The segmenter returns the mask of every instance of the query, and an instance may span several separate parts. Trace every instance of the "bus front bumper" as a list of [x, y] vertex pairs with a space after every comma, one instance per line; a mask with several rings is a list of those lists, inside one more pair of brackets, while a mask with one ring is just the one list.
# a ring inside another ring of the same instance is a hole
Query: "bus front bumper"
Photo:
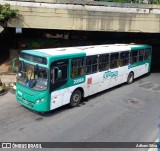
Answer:
[[47, 100], [45, 99], [42, 101], [38, 100], [34, 103], [30, 101], [26, 100], [25, 100], [21, 97], [17, 95], [16, 98], [19, 103], [24, 106], [32, 110], [39, 112], [46, 112], [50, 110], [48, 107], [47, 102], [46, 104]]

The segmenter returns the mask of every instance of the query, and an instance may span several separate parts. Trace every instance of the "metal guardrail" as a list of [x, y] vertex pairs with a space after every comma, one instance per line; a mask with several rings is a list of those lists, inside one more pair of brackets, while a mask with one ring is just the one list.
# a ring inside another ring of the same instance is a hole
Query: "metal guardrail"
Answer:
[[[122, 7], [117, 5], [114, 7], [113, 5], [109, 6], [110, 5], [102, 6], [98, 6], [96, 7], [92, 5], [85, 5], [85, 7], [82, 6], [84, 5], [79, 5], [80, 4], [76, 3], [78, 5], [69, 4], [63, 4], [55, 3], [57, 4], [42, 2], [44, 3], [38, 2], [35, 0], [35, 2], [30, 2], [22, 1], [24, 2], [16, 1], [8, 1], [8, 3], [13, 6], [25, 7], [29, 7], [34, 8], [32, 7], [39, 8], [46, 8], [57, 9], [61, 9], [72, 10], [75, 14], [75, 11], [82, 11], [82, 13], [84, 9], [85, 11], [102, 12], [113, 12], [128, 13], [145, 14], [160, 14], [160, 7], [159, 9], [147, 8], [140, 7], [140, 8], [135, 7]], [[7, 2], [7, 1], [1, 0], [0, 3], [1, 4], [3, 4]], [[119, 3], [120, 6], [121, 5], [125, 5], [127, 6], [127, 3]], [[113, 4], [113, 3], [109, 3], [109, 4]], [[136, 5], [135, 3], [134, 6], [136, 6]], [[148, 6], [150, 5], [145, 4]], [[117, 3], [115, 3], [115, 4], [119, 4]], [[139, 4], [137, 5], [138, 6], [139, 6]]]
[[[23, 2], [29, 2], [42, 3], [46, 3], [61, 4], [68, 4], [83, 5], [88, 5], [99, 6], [114, 7], [130, 8], [160, 8], [160, 5], [152, 4], [147, 4], [131, 3], [125, 3], [109, 2], [103, 2], [91, 0], [44, 0], [46, 1], [42, 0], [16, 0], [14, 1]], [[7, 1], [11, 1], [9, 0], [3, 0], [7, 2]]]

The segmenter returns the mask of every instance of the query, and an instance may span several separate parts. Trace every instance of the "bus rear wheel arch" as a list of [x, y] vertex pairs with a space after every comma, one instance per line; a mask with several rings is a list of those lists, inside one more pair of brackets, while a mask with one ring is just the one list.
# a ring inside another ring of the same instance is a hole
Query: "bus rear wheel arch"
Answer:
[[130, 72], [127, 79], [127, 83], [129, 84], [133, 83], [134, 79], [134, 73], [132, 72]]
[[74, 90], [71, 96], [70, 101], [70, 106], [73, 107], [77, 106], [80, 102], [83, 97], [83, 89], [77, 88], [79, 89]]

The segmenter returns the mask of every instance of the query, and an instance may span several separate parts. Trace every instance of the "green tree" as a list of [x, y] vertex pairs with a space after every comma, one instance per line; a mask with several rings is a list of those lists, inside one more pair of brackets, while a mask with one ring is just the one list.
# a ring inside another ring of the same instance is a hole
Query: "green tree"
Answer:
[[12, 9], [10, 8], [10, 4], [6, 4], [2, 5], [0, 3], [0, 22], [7, 22], [9, 18], [12, 18], [17, 16], [18, 12], [18, 10], [16, 9]]

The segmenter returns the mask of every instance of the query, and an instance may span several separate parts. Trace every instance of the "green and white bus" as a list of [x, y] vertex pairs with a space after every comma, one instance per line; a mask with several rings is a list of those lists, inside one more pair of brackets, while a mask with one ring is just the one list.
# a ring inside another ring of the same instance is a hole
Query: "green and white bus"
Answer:
[[19, 71], [17, 76], [16, 91], [16, 98], [19, 103], [30, 109], [40, 112], [44, 112], [52, 110], [64, 105], [69, 104], [73, 107], [78, 105], [83, 98], [118, 85], [126, 82], [130, 84], [132, 83], [134, 79], [149, 72], [151, 65], [151, 57], [152, 47], [148, 45], [124, 44], [112, 44], [108, 45], [101, 45], [89, 46], [75, 47], [59, 48], [47, 49], [27, 50], [23, 50], [20, 55], [19, 59], [20, 63]]

